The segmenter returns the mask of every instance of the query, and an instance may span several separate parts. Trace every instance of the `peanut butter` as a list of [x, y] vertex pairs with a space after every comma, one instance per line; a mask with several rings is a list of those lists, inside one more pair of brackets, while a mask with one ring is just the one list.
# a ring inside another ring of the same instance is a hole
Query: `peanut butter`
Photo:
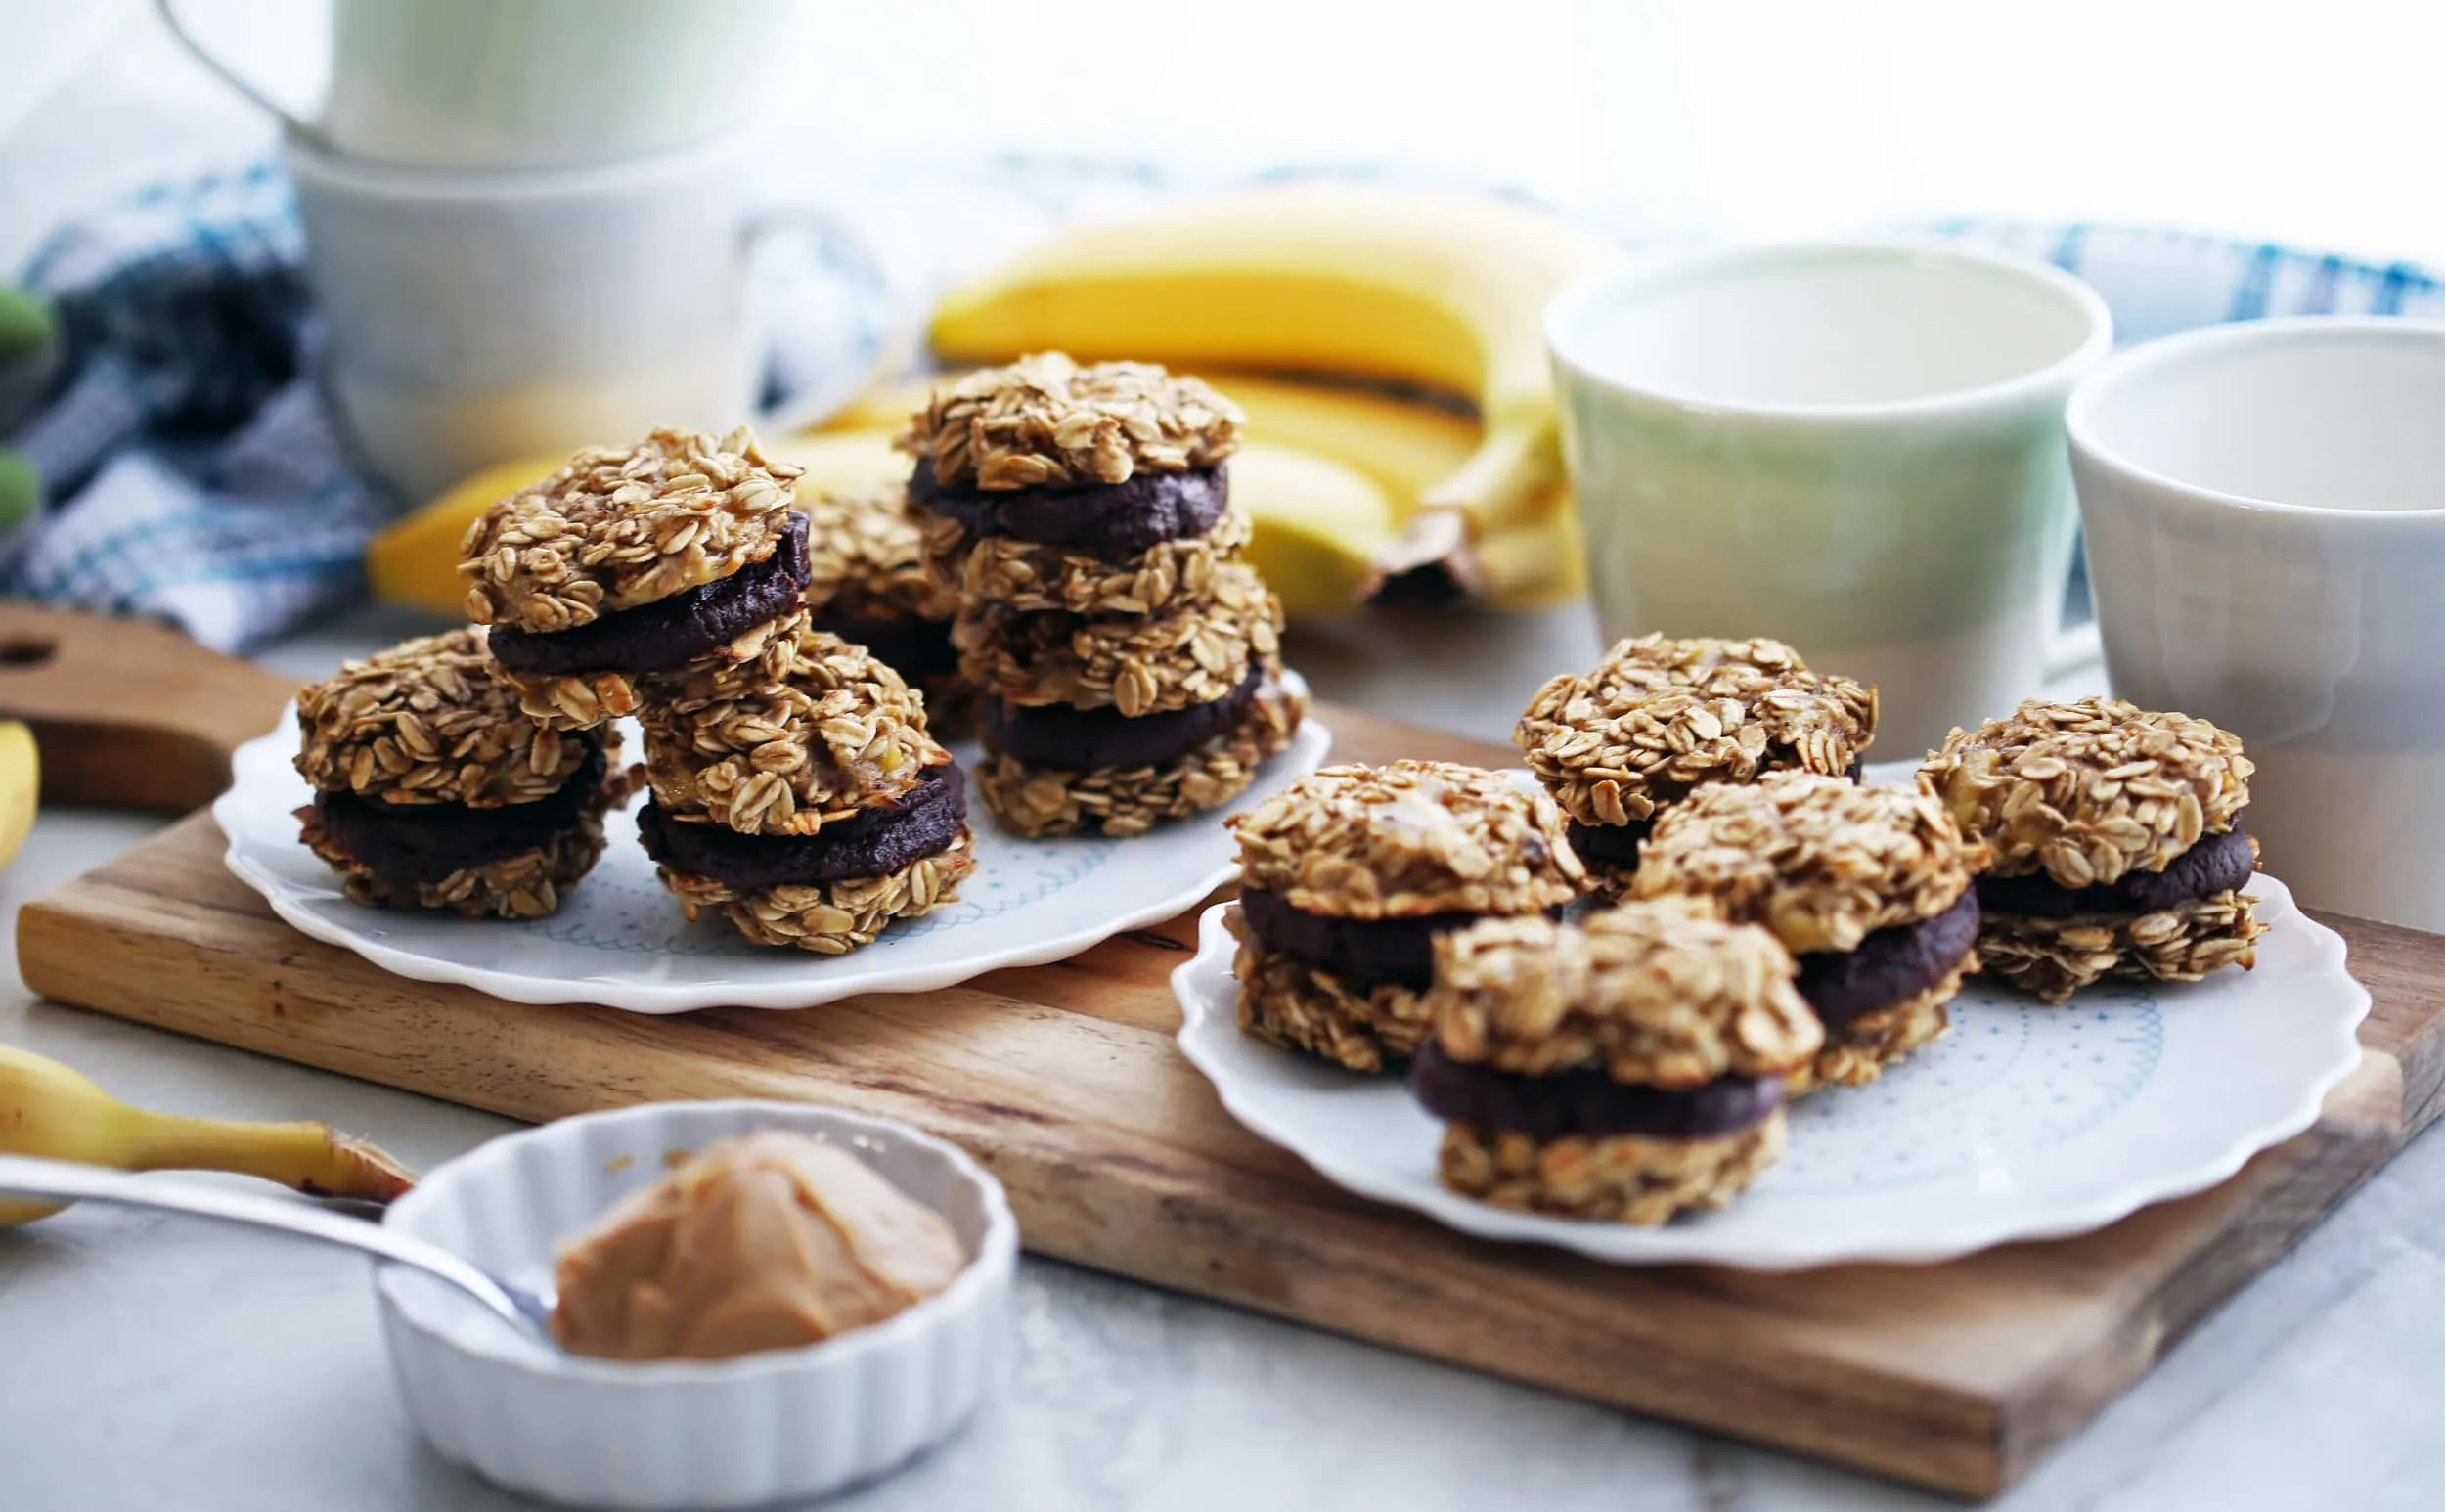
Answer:
[[707, 1146], [652, 1186], [632, 1193], [560, 1250], [554, 1332], [572, 1354], [630, 1360], [713, 1359], [811, 1344], [885, 1319], [951, 1284], [966, 1261], [951, 1225], [847, 1150], [801, 1134], [764, 1132]]

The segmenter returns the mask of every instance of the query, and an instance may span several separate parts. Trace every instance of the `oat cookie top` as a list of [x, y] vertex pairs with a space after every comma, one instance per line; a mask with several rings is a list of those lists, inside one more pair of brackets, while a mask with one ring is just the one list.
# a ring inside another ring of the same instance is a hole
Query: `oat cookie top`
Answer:
[[827, 823], [910, 791], [925, 770], [951, 758], [927, 731], [921, 695], [864, 648], [799, 623], [787, 659], [788, 673], [778, 683], [742, 678], [737, 673], [765, 665], [760, 661], [674, 682], [669, 699], [648, 702], [639, 713], [645, 734], [648, 774], [658, 802], [748, 834], [812, 835]]
[[410, 640], [364, 659], [347, 662], [330, 679], [301, 688], [296, 704], [303, 744], [294, 767], [318, 791], [346, 792], [398, 804], [459, 804], [484, 808], [534, 801], [557, 791], [574, 776], [600, 737], [551, 732], [519, 711], [516, 691], [494, 678], [482, 632], [464, 628], [443, 634]]
[[1082, 367], [1062, 353], [1048, 352], [1027, 356], [1004, 368], [979, 370], [937, 389], [899, 441], [903, 449], [929, 460], [940, 484], [992, 490], [1125, 482], [1137, 472], [1180, 472], [1211, 466], [1232, 455], [1243, 417], [1239, 409], [1203, 382], [1149, 363], [1108, 362]]
[[1557, 923], [1538, 915], [1489, 920], [1437, 937], [1435, 985], [1426, 998], [1441, 1046], [1452, 1059], [1527, 1076], [1604, 1067], [1618, 1081], [1691, 1089], [1724, 1075], [1778, 1076], [1807, 1061], [1822, 1045], [1822, 1028], [1794, 986], [1796, 962], [1771, 934], [1756, 926], [1723, 921], [1700, 899], [1665, 898], [1597, 911], [1578, 926]]
[[1454, 911], [1494, 913], [1536, 912], [1573, 899], [1585, 873], [1566, 837], [1561, 814], [1546, 795], [1518, 786], [1498, 773], [1453, 763], [1402, 760], [1384, 767], [1340, 765], [1315, 772], [1226, 823], [1238, 838], [1242, 884], [1279, 893], [1292, 907], [1322, 915], [1362, 919], [1408, 917]]
[[936, 582], [927, 570], [920, 528], [909, 511], [904, 487], [895, 485], [801, 492], [801, 504], [809, 519], [812, 577], [802, 599], [814, 610], [867, 619], [947, 621], [957, 608], [958, 596], [950, 586]]
[[2026, 700], [2012, 715], [1969, 732], [1956, 730], [1918, 771], [1919, 785], [1938, 798], [1970, 838], [1989, 846], [1995, 873], [2020, 876], [2042, 870], [2065, 888], [2112, 883], [2128, 871], [2159, 871], [2205, 833], [2228, 831], [2248, 800], [2248, 779], [2254, 769], [2237, 736], [2204, 720], [2178, 713], [2143, 711], [2129, 702], [2095, 697], [2068, 703]]
[[1930, 918], [1951, 907], [1971, 884], [1977, 854], [1936, 800], [1908, 787], [1862, 787], [1845, 778], [1789, 771], [1768, 774], [1753, 784], [1708, 786], [1664, 812], [1642, 849], [1633, 890], [1638, 899], [1681, 894], [1711, 901], [1727, 918], [1763, 925], [1795, 953], [1855, 950], [1871, 931]]
[[961, 653], [962, 674], [981, 688], [1022, 705], [1065, 704], [1082, 708], [1112, 706], [1128, 718], [1223, 699], [1247, 679], [1253, 660], [1274, 656], [1284, 619], [1280, 601], [1246, 563], [1230, 562], [1213, 568], [1205, 601], [1151, 617], [1085, 617], [1062, 612], [1015, 614], [997, 608], [962, 613], [954, 621], [953, 642]]
[[1705, 783], [1753, 781], [1761, 771], [1790, 768], [1840, 776], [1872, 741], [1877, 716], [1877, 691], [1846, 678], [1811, 672], [1793, 648], [1772, 640], [1667, 639], [1659, 634], [1619, 642], [1590, 674], [1557, 676], [1537, 690], [1513, 735], [1533, 770], [1573, 817], [1589, 825], [1623, 824], [1650, 818], [1659, 807]]
[[792, 505], [796, 467], [768, 461], [742, 426], [723, 436], [659, 429], [629, 449], [590, 448], [577, 454], [558, 472], [492, 505], [462, 541], [460, 571], [469, 581], [465, 607], [472, 620], [543, 633], [561, 631], [728, 576], [774, 552]]

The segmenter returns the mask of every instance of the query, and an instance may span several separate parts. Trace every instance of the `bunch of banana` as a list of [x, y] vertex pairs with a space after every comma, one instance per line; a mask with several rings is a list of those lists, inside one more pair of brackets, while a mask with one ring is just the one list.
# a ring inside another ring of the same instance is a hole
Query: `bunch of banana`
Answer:
[[[136, 1171], [174, 1169], [226, 1171], [254, 1176], [311, 1194], [387, 1202], [412, 1189], [416, 1176], [382, 1151], [317, 1123], [247, 1124], [181, 1117], [137, 1109], [109, 1096], [98, 1085], [63, 1064], [15, 1046], [0, 1045], [0, 1153], [45, 1157]], [[31, 1222], [58, 1210], [57, 1204], [0, 1199], [0, 1227]]]
[[[948, 363], [1003, 362], [1035, 350], [1061, 349], [1082, 360], [1142, 358], [1199, 372], [1235, 365], [1410, 384], [1473, 399], [1482, 425], [1467, 456], [1423, 487], [1396, 541], [1376, 553], [1377, 582], [1398, 592], [1400, 577], [1415, 572], [1465, 589], [1489, 589], [1478, 544], [1500, 532], [1547, 521], [1564, 494], [1556, 411], [1540, 323], [1545, 302], [1570, 279], [1620, 255], [1612, 242], [1534, 209], [1492, 198], [1391, 186], [1322, 181], [1267, 187], [1185, 203], [1137, 220], [1082, 228], [1057, 237], [996, 272], [953, 291], [936, 310], [929, 337]], [[1252, 414], [1252, 437], [1277, 442]]]
[[35, 820], [40, 790], [39, 756], [32, 733], [26, 725], [14, 721], [0, 721], [0, 865], [4, 865], [20, 850]]

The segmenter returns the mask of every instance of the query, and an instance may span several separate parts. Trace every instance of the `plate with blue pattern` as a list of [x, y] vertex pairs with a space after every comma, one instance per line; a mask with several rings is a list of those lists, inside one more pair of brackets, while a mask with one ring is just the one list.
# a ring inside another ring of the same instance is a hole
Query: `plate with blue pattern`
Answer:
[[1398, 1077], [1360, 1076], [1256, 1041], [1237, 1030], [1226, 903], [1205, 912], [1197, 955], [1173, 977], [1184, 1015], [1178, 1042], [1243, 1126], [1297, 1154], [1346, 1190], [1419, 1211], [1451, 1227], [1489, 1239], [1541, 1242], [1619, 1264], [1703, 1263], [1768, 1271], [1859, 1262], [1934, 1262], [2009, 1241], [2064, 1236], [2106, 1225], [2144, 1206], [2214, 1186], [2256, 1153], [2307, 1130], [2329, 1092], [2357, 1066], [2369, 994], [2347, 973], [2342, 938], [2301, 912], [2279, 879], [2259, 874], [2247, 890], [2266, 928], [2252, 969], [2228, 968], [2190, 984], [2106, 982], [2056, 1007], [1973, 977], [1951, 1005], [1952, 1029], [1864, 1088], [1826, 1087], [1792, 1103], [1787, 1153], [1727, 1208], [1649, 1227], [1513, 1212], [1450, 1193], [1435, 1177], [1442, 1125], [1413, 1101]]
[[[970, 809], [978, 865], [954, 901], [921, 917], [896, 923], [870, 946], [834, 957], [749, 944], [715, 916], [689, 923], [639, 843], [632, 813], [607, 815], [605, 856], [550, 917], [528, 921], [467, 920], [450, 914], [376, 909], [347, 900], [334, 873], [300, 842], [294, 812], [313, 796], [290, 763], [298, 745], [292, 708], [273, 732], [241, 747], [233, 759], [233, 784], [212, 807], [227, 841], [226, 864], [289, 924], [404, 977], [463, 985], [520, 1002], [592, 1002], [645, 1013], [672, 1013], [716, 1006], [808, 1007], [857, 994], [917, 992], [949, 986], [992, 970], [1062, 959], [1118, 933], [1177, 916], [1236, 873], [1236, 851], [1222, 822], [1316, 768], [1330, 745], [1329, 732], [1311, 716], [1288, 749], [1266, 763], [1251, 788], [1226, 807], [1125, 840], [1085, 837], [1028, 840], [1002, 832], [977, 805]], [[970, 764], [975, 747], [961, 744], [954, 755]]]

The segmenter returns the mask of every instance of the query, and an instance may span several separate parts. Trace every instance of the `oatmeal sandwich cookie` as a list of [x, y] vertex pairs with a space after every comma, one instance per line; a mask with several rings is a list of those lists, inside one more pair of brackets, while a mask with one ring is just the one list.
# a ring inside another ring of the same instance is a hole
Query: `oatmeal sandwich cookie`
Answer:
[[1412, 1067], [1411, 1089], [1427, 1111], [1446, 1121], [1438, 1171], [1443, 1183], [1455, 1192], [1508, 1208], [1642, 1224], [1661, 1224], [1684, 1210], [1722, 1207], [1778, 1158], [1786, 1144], [1785, 1082], [1819, 1050], [1821, 1028], [1793, 987], [1793, 959], [1771, 935], [1756, 926], [1723, 921], [1700, 899], [1663, 898], [1600, 910], [1577, 927], [1538, 916], [1488, 920], [1443, 936], [1435, 944], [1435, 984], [1426, 1001], [1434, 1032]]
[[1237, 939], [1238, 1020], [1246, 1033], [1362, 1072], [1415, 1052], [1429, 1029], [1422, 996], [1433, 981], [1435, 938], [1489, 916], [1546, 913], [1572, 899], [1582, 878], [1564, 836], [1560, 813], [1545, 795], [1523, 789], [1496, 773], [1450, 763], [1400, 761], [1386, 767], [1343, 766], [1316, 772], [1228, 823], [1239, 842], [1242, 892], [1228, 923]]
[[1877, 690], [1845, 678], [1812, 672], [1793, 648], [1772, 640], [1668, 639], [1659, 634], [1618, 642], [1591, 673], [1554, 677], [1537, 691], [1513, 735], [1530, 767], [1571, 816], [1570, 834], [1599, 892], [1623, 896], [1639, 864], [1640, 848], [1659, 812], [1705, 784], [1750, 782], [1777, 769], [1855, 776], [1860, 756], [1872, 741], [1877, 718]]
[[808, 520], [810, 575], [801, 600], [817, 628], [865, 646], [924, 694], [930, 728], [940, 736], [962, 733], [974, 724], [974, 690], [959, 672], [951, 630], [959, 596], [927, 570], [916, 521], [901, 486], [811, 491], [802, 484], [799, 498]]
[[808, 524], [793, 506], [794, 467], [767, 461], [743, 427], [724, 437], [660, 429], [629, 449], [589, 448], [555, 474], [494, 505], [470, 527], [461, 547], [468, 616], [490, 628], [490, 651], [530, 716], [563, 729], [585, 729], [638, 709], [638, 679], [705, 662], [744, 662], [763, 651], [770, 623], [797, 605], [810, 578]]
[[465, 629], [403, 643], [301, 689], [296, 705], [303, 742], [294, 766], [317, 791], [313, 803], [297, 811], [304, 843], [341, 874], [348, 897], [372, 906], [451, 911], [471, 917], [534, 918], [556, 912], [562, 892], [590, 870], [603, 851], [602, 814], [628, 792], [626, 778], [612, 776], [618, 743], [615, 732], [556, 732], [522, 714], [514, 691], [495, 678], [479, 631]]
[[1987, 847], [1991, 867], [1977, 884], [1984, 916], [1978, 947], [1986, 971], [2054, 1003], [2108, 976], [2192, 982], [2223, 966], [2254, 964], [2254, 941], [2264, 932], [2244, 890], [2257, 867], [2257, 843], [2240, 827], [2252, 769], [2238, 737], [2202, 719], [2142, 710], [2125, 701], [2092, 698], [2067, 704], [2034, 700], [1974, 732], [1955, 731], [1919, 770], [1919, 785], [1943, 804], [1969, 838]]
[[1004, 826], [1027, 836], [1089, 832], [1127, 836], [1227, 801], [1247, 786], [1262, 762], [1286, 747], [1304, 714], [1304, 698], [1285, 686], [1278, 658], [1281, 606], [1240, 557], [1249, 520], [1228, 505], [1223, 462], [1237, 445], [1239, 412], [1202, 383], [1142, 363], [1080, 365], [1054, 352], [969, 376], [937, 392], [902, 441], [916, 459], [909, 489], [935, 574], [959, 596], [953, 633], [963, 675], [980, 689], [978, 794]]
[[1648, 840], [1633, 890], [1640, 899], [1681, 895], [1705, 901], [1732, 921], [1757, 924], [1773, 934], [1798, 959], [1797, 988], [1824, 1028], [1824, 1046], [1792, 1080], [1794, 1092], [1826, 1083], [1860, 1085], [1949, 1028], [1948, 1004], [1976, 964], [1980, 904], [1972, 883], [1977, 853], [1934, 800], [1905, 787], [1861, 787], [1848, 779], [1790, 771], [1767, 774], [1754, 784], [1706, 787], [1664, 813]]
[[[1159, 599], [1191, 585], [1199, 553], [1227, 555], [1230, 544], [1210, 539], [1219, 527], [1245, 537], [1245, 524], [1227, 525], [1225, 460], [1237, 446], [1240, 412], [1205, 384], [1150, 364], [1113, 362], [1082, 367], [1060, 353], [1044, 353], [966, 376], [935, 393], [900, 442], [916, 460], [908, 490], [925, 524], [928, 552], [947, 580], [981, 599], [1005, 600], [1019, 607], [1050, 607], [1080, 580], [1095, 577], [1091, 562], [1155, 569], [1170, 580]], [[1151, 613], [1150, 582], [1134, 594], [1056, 605], [1080, 612]], [[988, 541], [1010, 544], [990, 549], [971, 581], [970, 555]], [[1004, 570], [1012, 562], [1034, 562], [1023, 575]]]
[[918, 916], [949, 901], [974, 867], [962, 776], [927, 729], [921, 697], [865, 648], [814, 629], [801, 610], [785, 619], [774, 639], [789, 643], [769, 655], [784, 672], [758, 678], [763, 661], [743, 667], [709, 666], [657, 685], [658, 698], [642, 712], [652, 799], [639, 815], [640, 839], [691, 919], [712, 909], [753, 942], [836, 956], [871, 942], [895, 919]]

